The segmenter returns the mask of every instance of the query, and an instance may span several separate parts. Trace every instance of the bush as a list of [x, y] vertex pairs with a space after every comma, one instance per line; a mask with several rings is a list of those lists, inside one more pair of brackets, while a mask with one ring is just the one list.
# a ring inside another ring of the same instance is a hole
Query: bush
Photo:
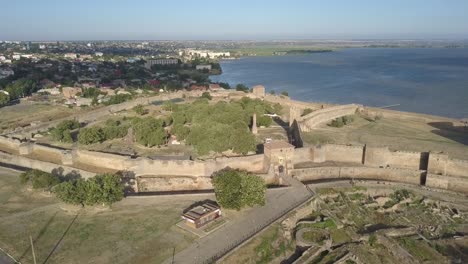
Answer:
[[309, 108], [305, 108], [307, 109], [304, 109], [302, 115], [300, 116], [304, 116], [309, 114], [313, 112], [313, 110]]
[[183, 140], [187, 137], [190, 132], [190, 128], [181, 124], [175, 124], [172, 129], [171, 132], [173, 135], [176, 135], [178, 140]]
[[89, 128], [85, 128], [81, 129], [78, 138], [78, 142], [81, 144], [87, 145], [92, 144], [103, 142], [105, 139], [105, 135], [102, 129], [98, 127], [91, 127]]
[[106, 105], [119, 104], [129, 100], [132, 98], [132, 95], [128, 94], [116, 94], [118, 95], [111, 96], [109, 100], [104, 103]]
[[209, 100], [212, 100], [212, 97], [209, 92], [203, 92], [201, 98], [205, 98]]
[[267, 116], [259, 116], [261, 117], [257, 117], [257, 126], [263, 126], [268, 127], [273, 123], [272, 118], [271, 118]]
[[93, 87], [85, 89], [82, 95], [83, 97], [88, 98], [95, 98], [100, 95], [100, 90], [96, 88], [91, 88]]
[[342, 118], [339, 118], [332, 120], [331, 124], [330, 125], [330, 126], [339, 128], [344, 126]]
[[139, 115], [143, 115], [147, 113], [147, 112], [144, 107], [143, 105], [139, 104], [132, 109]]
[[60, 123], [55, 127], [50, 130], [52, 139], [58, 141], [63, 142], [70, 143], [74, 140], [72, 140], [71, 131], [80, 127], [80, 123], [78, 121], [74, 120], [65, 120]]
[[106, 121], [106, 125], [102, 128], [104, 135], [105, 140], [109, 140], [117, 138], [121, 138], [126, 136], [128, 131], [129, 126], [128, 125], [124, 125], [119, 121], [110, 119]]
[[236, 87], [236, 91], [242, 91], [246, 93], [250, 92], [249, 91], [249, 87], [245, 86], [247, 85], [241, 84], [237, 84]]
[[49, 173], [34, 169], [20, 174], [20, 180], [21, 184], [26, 184], [30, 182], [32, 184], [32, 188], [35, 189], [45, 189], [49, 190], [54, 186], [60, 183], [58, 176]]
[[109, 205], [124, 198], [124, 186], [119, 176], [111, 174], [101, 174], [87, 180], [79, 179], [61, 183], [53, 189], [59, 199], [66, 203], [85, 205], [91, 205], [102, 204]]
[[288, 92], [287, 91], [283, 91], [282, 90], [281, 95], [285, 96], [289, 96]]
[[245, 206], [264, 205], [265, 203], [265, 194], [266, 186], [264, 180], [257, 176], [241, 170], [222, 170], [215, 174], [212, 181], [218, 203], [223, 207], [229, 209], [235, 209], [239, 210]]
[[132, 125], [134, 131], [135, 139], [139, 144], [146, 146], [151, 147], [164, 144], [167, 138], [166, 132], [163, 127], [163, 121], [159, 119], [156, 119], [152, 117], [147, 117], [145, 118], [138, 118], [133, 120]]

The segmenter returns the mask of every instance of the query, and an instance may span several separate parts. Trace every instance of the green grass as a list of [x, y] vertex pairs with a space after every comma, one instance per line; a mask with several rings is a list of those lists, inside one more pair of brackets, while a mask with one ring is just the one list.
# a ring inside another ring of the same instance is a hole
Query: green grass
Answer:
[[438, 258], [443, 259], [437, 252], [437, 251], [429, 246], [426, 242], [422, 241], [418, 241], [409, 237], [405, 237], [397, 239], [400, 244], [413, 256], [422, 262], [430, 261], [434, 263], [443, 263], [437, 261]]
[[[260, 244], [254, 248], [257, 258], [255, 263], [269, 263], [276, 257], [282, 256], [286, 257], [286, 251], [292, 247], [292, 243], [284, 240], [280, 239], [280, 230], [279, 232], [280, 227], [276, 224], [276, 225], [272, 226], [273, 232], [264, 236], [262, 236]], [[279, 246], [274, 247], [275, 242]]]
[[339, 244], [351, 241], [351, 239], [344, 229], [331, 229], [330, 231], [330, 235], [334, 244]]

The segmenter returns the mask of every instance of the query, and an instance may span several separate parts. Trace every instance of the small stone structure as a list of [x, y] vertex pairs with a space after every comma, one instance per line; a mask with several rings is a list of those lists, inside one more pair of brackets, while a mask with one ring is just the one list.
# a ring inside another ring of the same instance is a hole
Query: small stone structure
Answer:
[[263, 98], [264, 96], [265, 98], [265, 87], [262, 85], [256, 85], [252, 88], [252, 92], [255, 96]]
[[193, 228], [199, 228], [220, 217], [221, 217], [221, 210], [219, 206], [214, 203], [208, 202], [193, 208], [182, 214], [182, 219], [186, 220], [186, 225], [187, 225]]

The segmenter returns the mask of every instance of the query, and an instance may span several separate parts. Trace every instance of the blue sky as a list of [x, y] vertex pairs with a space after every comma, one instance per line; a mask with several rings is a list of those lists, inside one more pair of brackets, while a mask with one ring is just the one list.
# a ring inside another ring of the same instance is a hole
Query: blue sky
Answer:
[[266, 40], [270, 39], [361, 38], [429, 38], [468, 39], [468, 0], [282, 0], [233, 0], [229, 1], [195, 0], [175, 0], [171, 1], [147, 0], [0, 0], [0, 40], [116, 40], [215, 39], [220, 40], [243, 39]]

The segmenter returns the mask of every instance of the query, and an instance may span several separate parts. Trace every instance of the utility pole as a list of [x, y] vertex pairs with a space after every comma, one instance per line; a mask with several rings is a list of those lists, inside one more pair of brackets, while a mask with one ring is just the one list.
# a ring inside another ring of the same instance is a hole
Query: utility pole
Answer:
[[36, 258], [34, 248], [32, 237], [31, 235], [29, 236], [30, 240], [31, 246], [33, 258], [34, 264], [38, 264], [36, 262]]

